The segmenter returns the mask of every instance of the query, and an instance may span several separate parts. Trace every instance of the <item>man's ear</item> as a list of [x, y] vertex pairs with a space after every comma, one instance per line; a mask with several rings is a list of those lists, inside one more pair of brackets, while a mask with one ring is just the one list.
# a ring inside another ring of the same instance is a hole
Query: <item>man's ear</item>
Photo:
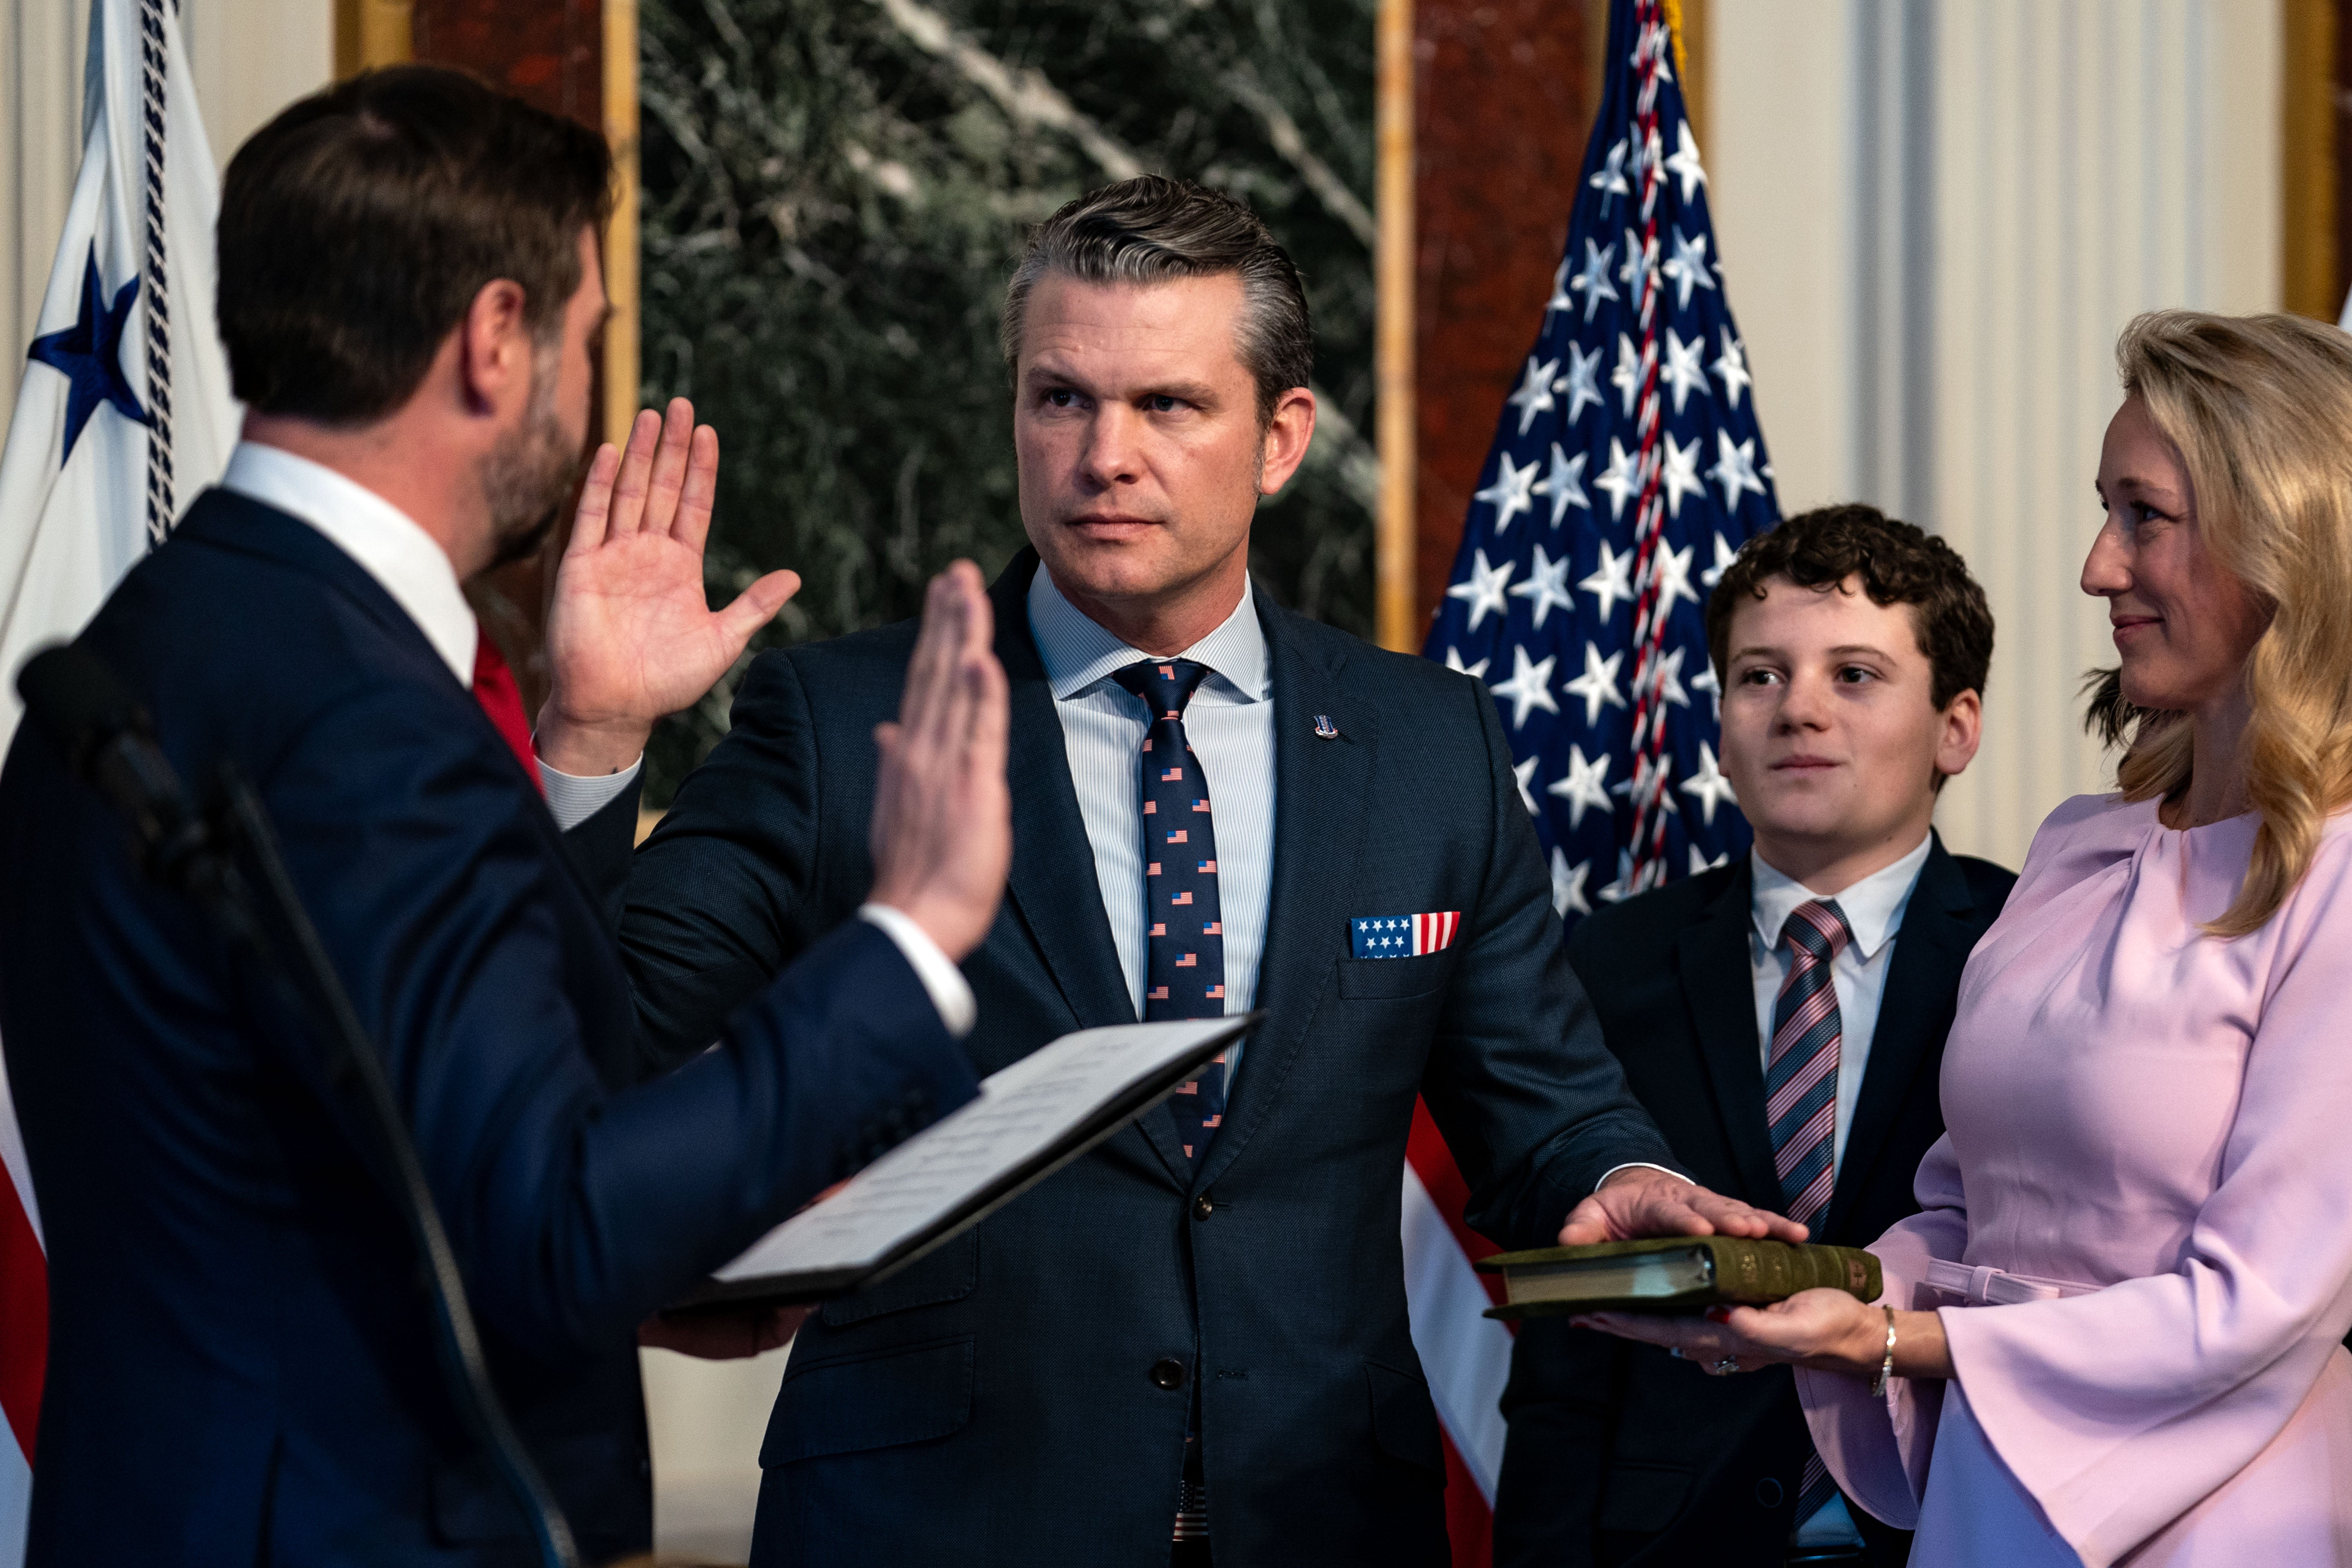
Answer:
[[1263, 496], [1277, 494], [1302, 462], [1311, 443], [1316, 419], [1316, 404], [1312, 393], [1306, 387], [1294, 387], [1282, 394], [1262, 438], [1262, 458], [1258, 489]]
[[532, 366], [530, 338], [524, 317], [526, 296], [523, 288], [512, 279], [498, 279], [485, 284], [474, 298], [460, 326], [457, 366], [462, 392], [469, 413], [493, 416], [517, 396], [528, 397]]
[[1963, 772], [1976, 754], [1982, 739], [1982, 710], [1980, 695], [1974, 688], [1957, 693], [1938, 714], [1939, 731], [1935, 763], [1937, 773], [1947, 778]]

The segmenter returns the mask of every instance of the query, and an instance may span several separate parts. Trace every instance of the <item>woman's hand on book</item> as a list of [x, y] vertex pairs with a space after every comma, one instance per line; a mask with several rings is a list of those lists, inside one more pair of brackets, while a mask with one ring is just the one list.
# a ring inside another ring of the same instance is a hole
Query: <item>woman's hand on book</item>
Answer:
[[[1877, 1376], [1885, 1356], [1887, 1319], [1880, 1305], [1864, 1303], [1843, 1289], [1808, 1289], [1769, 1306], [1716, 1308], [1702, 1315], [1679, 1316], [1604, 1313], [1574, 1316], [1571, 1324], [1669, 1349], [1707, 1372], [1752, 1371], [1768, 1364], [1791, 1363], [1870, 1381]], [[1897, 1311], [1895, 1373], [1906, 1377], [1949, 1378], [1954, 1374], [1939, 1317], [1933, 1312]]]

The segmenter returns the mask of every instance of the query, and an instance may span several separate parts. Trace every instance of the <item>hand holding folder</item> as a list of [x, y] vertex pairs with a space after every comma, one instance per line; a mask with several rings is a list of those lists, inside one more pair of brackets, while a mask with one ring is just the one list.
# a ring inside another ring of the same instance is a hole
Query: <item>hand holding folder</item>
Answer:
[[771, 1232], [665, 1317], [709, 1307], [746, 1302], [775, 1306], [820, 1302], [873, 1283], [954, 1237], [1156, 1106], [1208, 1060], [1243, 1037], [1257, 1018], [1252, 1016], [1121, 1026], [1066, 1035], [982, 1081], [978, 1098], [891, 1151], [830, 1194]]

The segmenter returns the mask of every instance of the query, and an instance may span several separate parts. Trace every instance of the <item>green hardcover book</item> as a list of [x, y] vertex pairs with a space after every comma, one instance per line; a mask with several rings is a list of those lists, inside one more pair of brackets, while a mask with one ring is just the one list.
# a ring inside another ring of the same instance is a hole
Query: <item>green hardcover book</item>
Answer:
[[1687, 1313], [1723, 1304], [1765, 1305], [1812, 1288], [1842, 1289], [1868, 1303], [1882, 1294], [1881, 1265], [1872, 1253], [1857, 1248], [1710, 1236], [1666, 1237], [1498, 1254], [1476, 1262], [1476, 1269], [1503, 1276], [1507, 1303], [1488, 1310], [1486, 1316], [1507, 1319], [1555, 1314], [1604, 1311]]

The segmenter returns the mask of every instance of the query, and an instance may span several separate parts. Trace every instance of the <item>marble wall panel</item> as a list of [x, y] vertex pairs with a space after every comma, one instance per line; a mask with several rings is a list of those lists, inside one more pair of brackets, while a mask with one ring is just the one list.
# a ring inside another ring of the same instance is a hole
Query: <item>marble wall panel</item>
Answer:
[[461, 66], [477, 71], [541, 108], [569, 116], [602, 132], [602, 10], [600, 0], [416, 0], [413, 24], [416, 59]]
[[1586, 141], [1596, 110], [1608, 6], [1602, 0], [1423, 0], [1415, 8], [1415, 316], [1418, 454], [1415, 626], [1423, 627], [1447, 584], [1464, 521], [1503, 403], [1535, 333], [1562, 246]]

